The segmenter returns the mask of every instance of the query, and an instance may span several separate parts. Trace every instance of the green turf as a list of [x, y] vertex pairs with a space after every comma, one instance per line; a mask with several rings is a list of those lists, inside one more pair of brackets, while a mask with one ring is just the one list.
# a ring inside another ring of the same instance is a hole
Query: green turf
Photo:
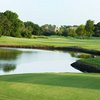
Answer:
[[69, 46], [78, 46], [84, 48], [91, 49], [100, 50], [100, 39], [98, 38], [84, 39], [79, 39], [68, 37], [69, 38], [65, 37], [58, 36], [56, 37], [52, 37], [54, 36], [43, 38], [45, 37], [41, 38], [31, 38], [33, 39], [20, 38], [6, 37], [4, 36], [0, 38], [0, 45], [8, 45], [6, 44], [13, 45], [21, 45], [36, 46], [52, 46], [59, 47], [66, 46], [64, 47]]
[[94, 58], [82, 59], [80, 61], [84, 63], [92, 65], [98, 67], [100, 67], [100, 57], [98, 57]]
[[[41, 74], [30, 74], [18, 75], [0, 76], [0, 100], [100, 100], [100, 75], [98, 74], [79, 74], [57, 73], [45, 73]], [[73, 38], [57, 37], [36, 38], [30, 39], [21, 38], [5, 37], [4, 36], [0, 38], [0, 45], [17, 45], [40, 46], [54, 46], [58, 47], [65, 46], [78, 46], [84, 48], [98, 50], [100, 50], [100, 39], [95, 38], [91, 39], [77, 39]]]
[[30, 74], [18, 75], [4, 76], [0, 76], [0, 100], [100, 100], [100, 75], [98, 74], [77, 74], [59, 73], [43, 73], [41, 74]]

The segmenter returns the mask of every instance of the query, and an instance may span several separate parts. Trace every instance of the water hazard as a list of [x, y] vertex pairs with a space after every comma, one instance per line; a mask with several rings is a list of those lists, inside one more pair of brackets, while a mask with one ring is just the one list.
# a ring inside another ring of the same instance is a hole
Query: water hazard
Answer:
[[81, 72], [77, 70], [72, 67], [71, 64], [79, 59], [80, 58], [76, 57], [76, 53], [63, 52], [57, 51], [42, 50], [34, 49], [26, 49], [10, 48], [0, 48], [0, 75], [10, 74], [14, 74], [29, 73], [33, 73], [50, 72], [74, 72], [76, 73]]

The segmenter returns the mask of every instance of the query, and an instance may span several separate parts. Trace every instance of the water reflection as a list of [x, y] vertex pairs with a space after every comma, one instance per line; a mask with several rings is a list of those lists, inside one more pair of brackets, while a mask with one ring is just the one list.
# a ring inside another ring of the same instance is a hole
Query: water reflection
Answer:
[[18, 50], [5, 49], [0, 49], [0, 60], [16, 60], [18, 56], [23, 52]]
[[1, 64], [0, 66], [0, 70], [4, 70], [2, 71], [7, 72], [14, 71], [16, 69], [16, 65], [12, 64]]

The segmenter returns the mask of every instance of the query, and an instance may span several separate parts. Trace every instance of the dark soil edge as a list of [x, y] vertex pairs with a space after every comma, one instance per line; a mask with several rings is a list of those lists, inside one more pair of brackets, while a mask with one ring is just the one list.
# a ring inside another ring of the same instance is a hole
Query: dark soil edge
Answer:
[[19, 48], [25, 48], [34, 49], [38, 49], [51, 50], [56, 50], [65, 51], [69, 51], [80, 52], [87, 53], [95, 55], [100, 55], [100, 51], [96, 50], [91, 50], [82, 48], [75, 46], [66, 47], [62, 47], [48, 46], [26, 46], [22, 45], [24, 46], [18, 45], [0, 45], [0, 47], [6, 47]]
[[84, 63], [79, 60], [77, 61], [76, 62], [71, 64], [72, 68], [73, 66], [74, 68], [79, 70], [83, 72], [94, 73], [100, 73], [100, 68], [99, 68], [96, 66]]

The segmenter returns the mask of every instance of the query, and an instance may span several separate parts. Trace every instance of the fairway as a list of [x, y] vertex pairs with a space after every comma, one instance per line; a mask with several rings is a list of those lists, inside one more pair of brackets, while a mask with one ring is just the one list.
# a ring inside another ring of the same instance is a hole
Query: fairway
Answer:
[[[0, 100], [100, 100], [100, 75], [98, 74], [85, 74], [87, 73], [81, 74], [76, 74], [70, 73], [72, 74], [66, 73], [43, 73], [39, 74], [39, 73], [37, 74], [30, 74], [16, 75], [0, 76]], [[62, 37], [56, 36], [58, 37], [50, 36], [52, 37], [39, 38], [41, 37], [29, 39], [23, 38], [5, 37], [4, 36], [0, 38], [0, 45], [9, 45], [28, 46], [38, 46], [36, 47], [43, 46], [50, 46], [59, 47], [76, 46], [88, 49], [99, 50], [100, 50], [100, 39], [96, 38], [86, 39], [79, 39], [68, 37]]]
[[11, 45], [26, 46], [35, 46], [39, 47], [40, 46], [45, 46], [43, 47], [48, 46], [61, 47], [76, 46], [88, 49], [99, 50], [100, 50], [100, 39], [98, 38], [83, 39], [78, 39], [70, 37], [53, 36], [49, 37], [45, 37], [41, 38], [41, 36], [36, 38], [29, 39], [25, 38], [20, 38], [8, 37], [2, 36], [0, 39], [0, 45]]
[[100, 75], [98, 74], [77, 74], [59, 73], [43, 73], [39, 74], [40, 73], [36, 74], [14, 75], [4, 76], [0, 76], [0, 100], [100, 100]]

